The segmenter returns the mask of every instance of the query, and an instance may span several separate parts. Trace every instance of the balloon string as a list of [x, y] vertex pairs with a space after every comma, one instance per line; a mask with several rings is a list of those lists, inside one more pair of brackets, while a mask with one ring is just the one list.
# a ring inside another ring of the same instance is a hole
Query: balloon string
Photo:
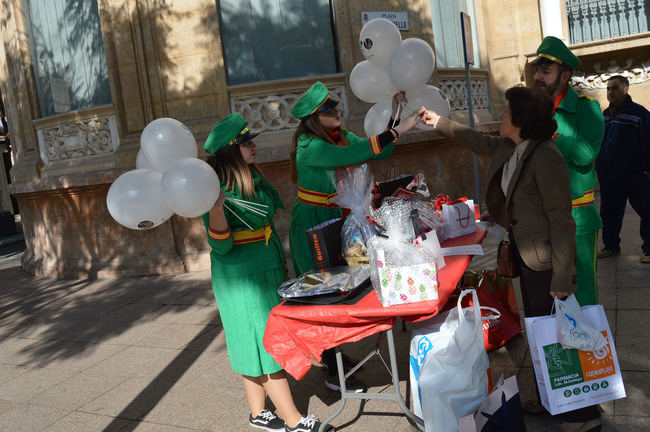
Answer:
[[253, 231], [253, 228], [245, 221], [239, 216], [229, 207], [224, 203], [224, 207], [228, 210], [238, 219], [245, 225], [249, 228], [249, 230]]
[[242, 202], [238, 202], [232, 199], [228, 198], [226, 198], [234, 204], [251, 212], [261, 216], [267, 216], [267, 212], [259, 209], [259, 208], [254, 207], [247, 204], [243, 204], [247, 201]]
[[404, 103], [403, 101], [400, 101], [398, 105], [397, 113], [396, 114], [391, 125], [391, 127], [392, 129], [395, 125], [400, 116], [400, 112]]
[[228, 200], [235, 202], [243, 203], [250, 206], [255, 206], [259, 207], [268, 208], [269, 206], [265, 204], [261, 203], [254, 202], [250, 201], [242, 200], [243, 199], [233, 198], [229, 197]]

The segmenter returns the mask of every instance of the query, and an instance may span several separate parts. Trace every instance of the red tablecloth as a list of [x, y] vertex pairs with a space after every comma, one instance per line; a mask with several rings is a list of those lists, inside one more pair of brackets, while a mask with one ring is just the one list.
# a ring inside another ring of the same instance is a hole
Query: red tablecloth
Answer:
[[[354, 305], [331, 305], [326, 306], [308, 305], [286, 305], [282, 302], [271, 311], [264, 336], [264, 346], [274, 359], [290, 374], [298, 380], [304, 377], [312, 365], [310, 357], [320, 361], [323, 350], [346, 343], [358, 341], [373, 334], [392, 328], [398, 316], [413, 322], [431, 318], [445, 305], [471, 261], [471, 256], [467, 255], [445, 257], [445, 266], [438, 272], [439, 298], [433, 301], [410, 303], [386, 307], [382, 306], [373, 290]], [[481, 243], [486, 235], [486, 231], [478, 229], [475, 233], [443, 242], [442, 247], [461, 246]]]

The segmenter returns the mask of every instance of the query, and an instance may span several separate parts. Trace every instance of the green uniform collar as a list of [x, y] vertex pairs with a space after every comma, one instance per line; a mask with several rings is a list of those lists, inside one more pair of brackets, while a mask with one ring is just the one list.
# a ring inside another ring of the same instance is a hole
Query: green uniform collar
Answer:
[[569, 83], [568, 88], [563, 98], [557, 108], [557, 109], [572, 113], [575, 113], [577, 110], [577, 106], [578, 94]]

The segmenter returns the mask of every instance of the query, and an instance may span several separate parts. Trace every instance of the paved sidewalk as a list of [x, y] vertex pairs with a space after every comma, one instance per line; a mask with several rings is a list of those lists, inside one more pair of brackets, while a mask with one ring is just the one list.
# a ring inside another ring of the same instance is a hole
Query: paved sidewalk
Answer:
[[[161, 277], [147, 277], [104, 280], [55, 280], [30, 277], [19, 268], [23, 244], [19, 242], [0, 245], [0, 430], [5, 431], [245, 431], [248, 412], [240, 377], [230, 370], [217, 308], [211, 290], [208, 272]], [[628, 397], [605, 405], [603, 431], [650, 431], [650, 340], [647, 330], [650, 326], [650, 266], [638, 263], [640, 244], [637, 215], [628, 209], [623, 234], [623, 251], [620, 256], [600, 261], [599, 278], [600, 296], [613, 330]], [[395, 403], [383, 401], [350, 401], [334, 423], [338, 431], [414, 431]], [[505, 347], [490, 354], [493, 376], [518, 374], [522, 397], [530, 397], [534, 392], [530, 359], [524, 337], [520, 336]], [[305, 379], [291, 384], [299, 410], [324, 418], [334, 411], [338, 398], [323, 386], [324, 373], [314, 367]], [[409, 335], [397, 326], [395, 333], [403, 395], [407, 389]], [[387, 388], [390, 379], [377, 359], [361, 370], [360, 378], [377, 391]], [[526, 417], [529, 431], [551, 431], [558, 421], [547, 415]], [[496, 240], [489, 239], [484, 243], [488, 256], [474, 259], [473, 267], [484, 267], [493, 263]], [[358, 358], [377, 341], [371, 337], [345, 348], [346, 353]]]

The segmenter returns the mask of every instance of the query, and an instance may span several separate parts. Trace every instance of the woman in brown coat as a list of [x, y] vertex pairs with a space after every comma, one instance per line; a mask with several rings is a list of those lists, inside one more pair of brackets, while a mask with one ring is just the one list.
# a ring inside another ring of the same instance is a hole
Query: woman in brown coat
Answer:
[[[508, 231], [519, 269], [521, 290], [525, 317], [550, 315], [555, 297], [564, 297], [576, 291], [575, 264], [575, 225], [572, 215], [568, 170], [565, 160], [551, 139], [556, 129], [556, 122], [552, 119], [553, 101], [536, 89], [514, 87], [507, 90], [505, 94], [508, 103], [502, 115], [499, 136], [484, 134], [428, 111], [422, 117], [423, 123], [435, 127], [436, 131], [475, 152], [492, 158], [488, 170], [486, 201], [490, 216]], [[572, 424], [586, 426], [585, 431], [600, 425], [595, 406], [563, 414], [564, 419]], [[527, 404], [530, 409], [538, 410], [542, 406], [534, 402]]]

